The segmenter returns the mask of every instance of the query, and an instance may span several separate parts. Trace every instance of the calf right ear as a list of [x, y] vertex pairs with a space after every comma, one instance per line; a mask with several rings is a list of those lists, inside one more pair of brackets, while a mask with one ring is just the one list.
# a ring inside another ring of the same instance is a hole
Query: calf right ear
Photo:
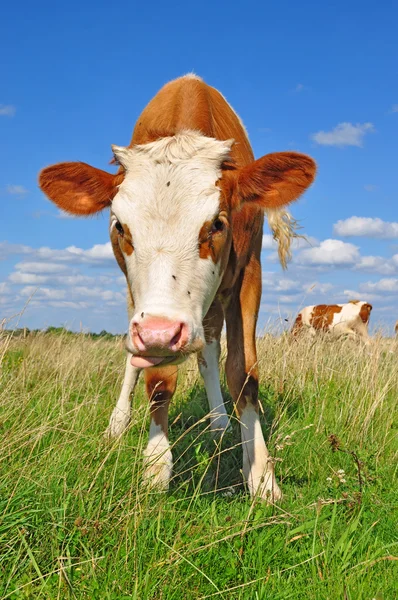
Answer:
[[49, 199], [55, 203], [62, 210], [75, 215], [89, 215], [100, 211], [109, 206], [117, 191], [117, 187], [122, 182], [123, 178], [122, 174], [113, 175], [84, 163], [76, 162], [54, 164], [42, 170], [39, 176], [39, 186]]

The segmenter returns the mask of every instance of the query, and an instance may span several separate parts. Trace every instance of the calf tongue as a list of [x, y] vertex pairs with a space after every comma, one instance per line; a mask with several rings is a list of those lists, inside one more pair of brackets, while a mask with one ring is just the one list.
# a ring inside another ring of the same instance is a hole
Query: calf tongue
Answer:
[[164, 357], [150, 357], [134, 356], [134, 354], [131, 358], [131, 365], [138, 368], [145, 368], [152, 367], [159, 364], [160, 363], [164, 360]]

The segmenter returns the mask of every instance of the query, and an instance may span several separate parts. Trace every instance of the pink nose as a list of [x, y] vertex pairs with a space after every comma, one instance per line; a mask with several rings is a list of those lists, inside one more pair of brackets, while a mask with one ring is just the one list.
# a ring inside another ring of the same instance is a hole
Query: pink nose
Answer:
[[174, 352], [178, 351], [187, 343], [188, 337], [188, 327], [185, 323], [158, 317], [148, 317], [140, 322], [133, 322], [131, 329], [132, 340], [137, 349], [141, 352], [152, 350], [170, 350]]

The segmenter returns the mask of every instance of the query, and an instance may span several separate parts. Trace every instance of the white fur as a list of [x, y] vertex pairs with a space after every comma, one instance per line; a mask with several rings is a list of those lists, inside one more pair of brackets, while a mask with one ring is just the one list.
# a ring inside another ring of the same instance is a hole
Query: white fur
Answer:
[[214, 435], [221, 435], [230, 428], [230, 424], [228, 415], [226, 411], [221, 391], [219, 371], [219, 366], [220, 344], [217, 340], [213, 340], [207, 344], [201, 353], [203, 360], [199, 360], [199, 369], [204, 381], [207, 396], [210, 408], [210, 426], [211, 430]]
[[131, 395], [133, 392], [139, 376], [140, 370], [131, 365], [131, 355], [127, 352], [127, 357], [124, 378], [120, 395], [116, 405], [111, 415], [108, 427], [104, 435], [110, 438], [119, 437], [129, 425], [131, 413]]
[[267, 499], [272, 502], [279, 500], [282, 496], [281, 492], [276, 482], [273, 463], [266, 446], [264, 439], [258, 414], [249, 402], [242, 412], [240, 420], [241, 424], [241, 431], [243, 450], [243, 473], [247, 483], [251, 496], [257, 496], [263, 499]]
[[172, 455], [169, 442], [160, 425], [157, 425], [151, 420], [148, 445], [144, 452], [144, 483], [157, 488], [157, 489], [167, 491], [172, 473], [173, 463]]
[[218, 217], [220, 192], [215, 183], [221, 177], [220, 165], [228, 156], [233, 141], [220, 141], [203, 136], [197, 132], [187, 131], [173, 137], [163, 138], [158, 141], [129, 149], [114, 147], [115, 154], [126, 170], [126, 175], [112, 204], [113, 222], [117, 219], [128, 226], [132, 235], [134, 251], [130, 256], [125, 256], [127, 271], [136, 309], [135, 318], [143, 313], [185, 322], [189, 325], [190, 342], [198, 338], [204, 340], [202, 321], [213, 299], [221, 280], [219, 265], [215, 265], [211, 259], [200, 259], [198, 249], [198, 235], [204, 223]]

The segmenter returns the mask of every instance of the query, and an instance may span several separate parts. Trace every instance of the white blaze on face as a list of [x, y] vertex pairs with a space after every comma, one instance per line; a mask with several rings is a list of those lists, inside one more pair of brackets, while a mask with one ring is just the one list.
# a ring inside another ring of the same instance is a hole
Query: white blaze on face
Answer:
[[198, 245], [199, 233], [203, 225], [217, 217], [220, 209], [220, 190], [214, 185], [221, 176], [221, 164], [229, 155], [232, 141], [219, 141], [189, 131], [145, 145], [128, 148], [113, 147], [115, 155], [125, 169], [126, 175], [112, 203], [111, 228], [118, 221], [130, 229], [134, 251], [128, 256], [124, 256], [136, 311], [135, 316], [143, 314], [177, 320], [189, 324], [190, 342], [198, 337], [203, 338], [202, 321], [214, 297], [221, 280], [220, 266], [208, 258], [200, 258]]

